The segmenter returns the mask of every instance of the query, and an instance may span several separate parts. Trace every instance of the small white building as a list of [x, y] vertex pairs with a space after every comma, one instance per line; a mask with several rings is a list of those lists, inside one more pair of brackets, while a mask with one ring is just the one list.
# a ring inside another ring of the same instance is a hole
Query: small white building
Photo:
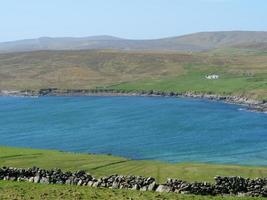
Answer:
[[211, 75], [206, 75], [206, 79], [211, 79], [209, 80], [214, 79], [219, 79], [219, 75], [213, 74]]

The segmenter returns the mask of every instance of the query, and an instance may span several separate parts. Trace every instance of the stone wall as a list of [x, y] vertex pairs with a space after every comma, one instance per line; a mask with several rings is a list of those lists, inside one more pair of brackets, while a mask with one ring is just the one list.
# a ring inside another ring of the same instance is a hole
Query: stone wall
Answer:
[[26, 169], [6, 167], [2, 167], [0, 170], [0, 180], [24, 181], [45, 184], [58, 184], [75, 185], [93, 187], [99, 187], [117, 189], [128, 189], [144, 191], [169, 192], [173, 192], [185, 194], [206, 195], [227, 195], [250, 196], [258, 197], [259, 196], [267, 197], [267, 178], [261, 178], [253, 179], [238, 177], [221, 177], [219, 176], [215, 177], [215, 183], [213, 184], [205, 182], [198, 182], [190, 183], [185, 181], [173, 179], [169, 179], [163, 184], [158, 184], [155, 179], [151, 177], [133, 176], [128, 176], [114, 175], [103, 177], [97, 179], [84, 171], [70, 172], [64, 172], [59, 169], [47, 170], [34, 167]]

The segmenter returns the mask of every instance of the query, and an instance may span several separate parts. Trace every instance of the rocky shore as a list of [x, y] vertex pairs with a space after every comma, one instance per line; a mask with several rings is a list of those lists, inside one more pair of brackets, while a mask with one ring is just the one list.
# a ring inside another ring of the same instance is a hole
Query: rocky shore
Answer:
[[44, 88], [46, 89], [35, 90], [13, 91], [0, 90], [0, 96], [29, 96], [33, 97], [44, 96], [148, 96], [177, 97], [196, 98], [201, 99], [205, 99], [215, 101], [221, 101], [226, 103], [242, 105], [246, 107], [248, 110], [260, 112], [267, 112], [267, 100], [255, 100], [242, 96], [233, 96], [209, 94], [200, 94], [192, 92], [181, 93], [173, 92], [164, 92], [152, 90], [148, 91], [129, 92], [120, 90], [108, 89], [70, 89], [62, 90], [55, 88]]
[[172, 192], [184, 194], [205, 195], [236, 195], [238, 196], [267, 197], [267, 178], [259, 178], [253, 179], [238, 177], [221, 177], [219, 176], [215, 177], [215, 183], [199, 182], [190, 183], [185, 181], [174, 179], [169, 179], [163, 184], [158, 184], [154, 177], [131, 176], [111, 175], [111, 176], [96, 178], [84, 171], [70, 172], [64, 172], [60, 169], [56, 169], [48, 170], [35, 167], [26, 169], [6, 167], [2, 167], [0, 170], [0, 180], [20, 181], [44, 184], [60, 184], [107, 188], [118, 189], [125, 189], [145, 191], [166, 192]]

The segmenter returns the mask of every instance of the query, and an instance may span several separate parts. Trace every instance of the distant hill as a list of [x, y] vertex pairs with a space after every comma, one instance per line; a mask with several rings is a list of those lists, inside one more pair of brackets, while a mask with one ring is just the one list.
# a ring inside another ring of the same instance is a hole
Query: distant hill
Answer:
[[95, 36], [79, 38], [66, 37], [60, 38], [43, 37], [35, 39], [31, 39], [7, 42], [0, 43], [0, 53], [46, 50], [78, 50], [101, 49], [131, 50], [137, 50], [145, 51], [143, 50], [164, 51], [189, 51], [196, 52], [205, 51], [218, 48], [239, 48], [267, 50], [267, 32], [243, 31], [227, 31], [223, 32], [204, 32], [191, 34], [177, 37], [149, 40], [135, 40], [125, 39], [109, 36]]

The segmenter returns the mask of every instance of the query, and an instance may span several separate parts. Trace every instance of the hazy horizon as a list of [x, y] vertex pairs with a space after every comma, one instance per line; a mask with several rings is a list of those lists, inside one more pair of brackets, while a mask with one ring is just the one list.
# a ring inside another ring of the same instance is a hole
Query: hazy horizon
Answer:
[[171, 38], [183, 36], [200, 33], [206, 33], [227, 32], [266, 32], [267, 34], [267, 31], [255, 30], [223, 30], [219, 31], [201, 31], [184, 34], [168, 36], [164, 37], [154, 38], [133, 38], [119, 37], [115, 35], [107, 35], [103, 34], [95, 35], [74, 36], [51, 36], [47, 35], [31, 38], [24, 38], [16, 40], [2, 41], [0, 41], [0, 43], [10, 42], [14, 42], [19, 41], [36, 39], [47, 38], [57, 39], [58, 38], [78, 38], [103, 37], [111, 37], [120, 39], [131, 40], [154, 40], [167, 38]]
[[32, 0], [22, 1], [11, 0], [2, 3], [1, 7], [0, 18], [1, 26], [4, 31], [0, 32], [0, 42], [4, 42], [18, 40], [45, 37], [83, 37], [101, 35], [109, 35], [129, 39], [153, 39], [170, 37], [184, 35], [199, 32], [222, 31], [267, 31], [267, 15], [265, 14], [267, 9], [267, 2], [263, 0], [250, 1], [246, 0], [172, 0], [164, 1], [160, 0], [134, 1], [112, 0], [108, 1], [100, 0], [91, 0], [87, 1], [83, 0], [74, 1], [68, 0], [59, 0], [55, 1], [49, 0], [41, 2]]

